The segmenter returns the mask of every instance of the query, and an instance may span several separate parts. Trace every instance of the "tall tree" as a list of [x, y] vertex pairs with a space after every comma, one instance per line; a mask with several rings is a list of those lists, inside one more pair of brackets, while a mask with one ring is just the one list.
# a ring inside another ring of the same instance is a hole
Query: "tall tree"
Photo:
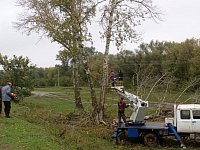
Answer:
[[[21, 7], [27, 8], [27, 12], [23, 15], [21, 15], [18, 23], [17, 24], [18, 29], [25, 29], [26, 32], [29, 33], [33, 31], [38, 32], [43, 32], [43, 34], [50, 38], [53, 42], [57, 42], [61, 44], [68, 52], [73, 60], [74, 89], [76, 108], [80, 110], [84, 108], [83, 107], [80, 95], [79, 80], [79, 75], [80, 57], [84, 57], [83, 41], [88, 40], [88, 35], [87, 24], [90, 20], [90, 19], [94, 14], [96, 4], [91, 0], [64, 0], [66, 1], [58, 0], [19, 0], [18, 3]], [[88, 61], [85, 61], [86, 66]]]
[[110, 45], [111, 41], [115, 41], [115, 45], [116, 45], [118, 50], [123, 49], [123, 43], [130, 41], [130, 42], [134, 42], [138, 40], [138, 35], [135, 31], [134, 27], [141, 24], [141, 21], [146, 19], [147, 18], [159, 19], [159, 15], [160, 15], [156, 8], [153, 4], [152, 0], [107, 0], [109, 1], [105, 1], [105, 3], [103, 6], [103, 10], [101, 21], [104, 30], [103, 34], [102, 34], [106, 41], [105, 48], [103, 64], [103, 73], [99, 104], [98, 110], [97, 117], [100, 122], [103, 122], [103, 114], [105, 99], [106, 92], [105, 88], [108, 83], [108, 58]]

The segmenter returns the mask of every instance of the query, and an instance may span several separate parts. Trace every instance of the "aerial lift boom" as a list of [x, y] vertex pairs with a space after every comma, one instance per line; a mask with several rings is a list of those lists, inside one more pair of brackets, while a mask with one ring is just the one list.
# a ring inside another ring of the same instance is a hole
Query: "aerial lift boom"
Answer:
[[120, 95], [129, 100], [130, 101], [130, 105], [132, 110], [132, 113], [130, 117], [130, 121], [135, 124], [139, 124], [144, 122], [145, 112], [148, 107], [148, 101], [145, 101], [141, 99], [137, 96], [124, 90], [124, 87], [122, 86], [114, 86], [110, 88], [114, 89], [119, 95]]

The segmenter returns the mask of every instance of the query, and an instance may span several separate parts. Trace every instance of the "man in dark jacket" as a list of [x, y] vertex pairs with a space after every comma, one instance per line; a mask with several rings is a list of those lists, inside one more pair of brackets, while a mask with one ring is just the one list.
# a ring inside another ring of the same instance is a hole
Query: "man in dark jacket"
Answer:
[[128, 108], [130, 106], [125, 104], [127, 103], [124, 102], [124, 98], [122, 96], [120, 100], [118, 103], [118, 118], [119, 122], [118, 120], [119, 124], [121, 124], [121, 119], [123, 119], [123, 121], [127, 126], [127, 123], [125, 113], [125, 108]]

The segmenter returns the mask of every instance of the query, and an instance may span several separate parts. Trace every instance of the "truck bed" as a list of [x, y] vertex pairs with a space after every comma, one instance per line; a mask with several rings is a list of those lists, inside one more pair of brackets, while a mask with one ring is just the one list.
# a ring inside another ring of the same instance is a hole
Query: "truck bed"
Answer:
[[147, 122], [143, 124], [132, 124], [128, 126], [122, 126], [117, 128], [121, 128], [126, 129], [127, 128], [128, 129], [132, 128], [143, 129], [148, 129], [163, 130], [168, 130], [168, 128], [164, 123], [156, 122]]

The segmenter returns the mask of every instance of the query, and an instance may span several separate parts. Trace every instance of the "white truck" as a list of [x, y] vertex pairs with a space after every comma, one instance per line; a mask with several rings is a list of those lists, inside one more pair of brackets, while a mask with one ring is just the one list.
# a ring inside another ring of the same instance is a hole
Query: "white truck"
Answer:
[[174, 105], [174, 117], [172, 118], [165, 118], [165, 123], [155, 122], [145, 122], [144, 118], [145, 116], [145, 111], [148, 107], [148, 101], [144, 101], [139, 98], [139, 97], [124, 90], [124, 87], [122, 86], [119, 87], [116, 86], [111, 88], [113, 89], [122, 96], [126, 98], [130, 101], [130, 105], [133, 112], [128, 122], [128, 126], [125, 126], [125, 124], [117, 124], [114, 131], [113, 138], [114, 138], [116, 143], [123, 139], [131, 138], [136, 139], [142, 139], [143, 143], [148, 146], [157, 146], [162, 138], [166, 136], [173, 136], [177, 139], [176, 140], [180, 142], [182, 148], [186, 148], [185, 144], [183, 143], [183, 139], [194, 139], [198, 141], [200, 138], [200, 104], [184, 104]]
[[198, 141], [200, 137], [200, 104], [180, 104], [178, 105], [174, 105], [174, 117], [172, 118], [165, 118], [165, 124], [170, 123], [174, 126], [181, 137], [184, 137], [190, 139], [195, 139]]

